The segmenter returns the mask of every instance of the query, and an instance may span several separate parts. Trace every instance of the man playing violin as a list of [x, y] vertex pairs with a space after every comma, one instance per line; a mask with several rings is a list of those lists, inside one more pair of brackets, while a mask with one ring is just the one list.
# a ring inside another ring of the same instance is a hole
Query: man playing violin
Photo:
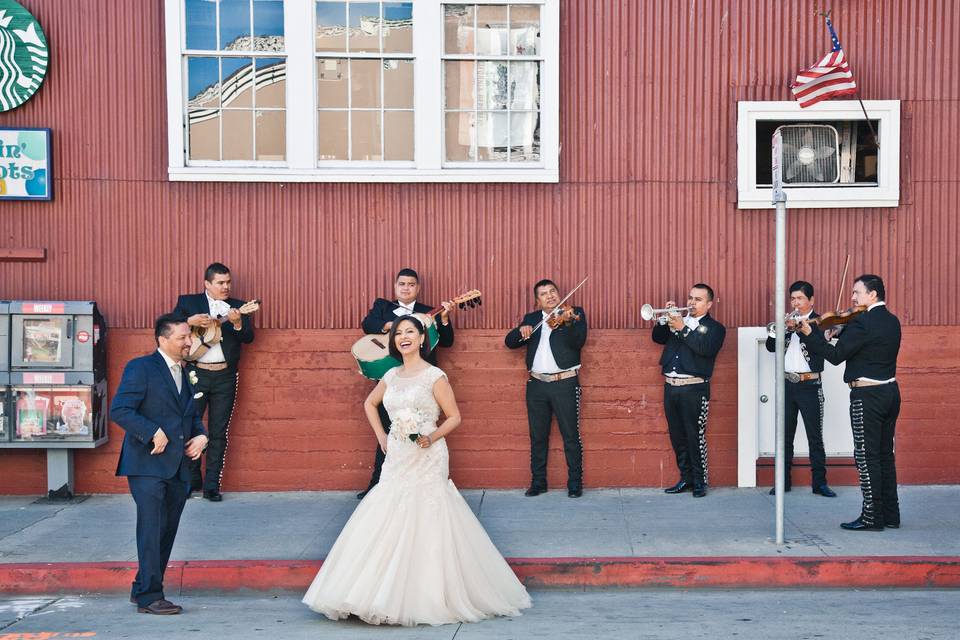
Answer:
[[[689, 313], [685, 318], [679, 313], [669, 314], [667, 323], [654, 325], [652, 336], [653, 341], [664, 346], [660, 361], [664, 378], [664, 408], [672, 447], [675, 453], [680, 479], [675, 485], [665, 489], [665, 493], [677, 494], [690, 490], [695, 498], [706, 496], [708, 485], [707, 446], [705, 437], [710, 399], [710, 382], [716, 358], [725, 338], [725, 327], [708, 314], [714, 299], [714, 291], [707, 285], [699, 282], [691, 288], [687, 302]], [[666, 302], [666, 308], [677, 308], [673, 300]]]
[[888, 309], [885, 302], [885, 288], [881, 277], [866, 273], [854, 281], [852, 299], [855, 305], [865, 306], [866, 310], [857, 314], [847, 314], [849, 320], [835, 347], [827, 342], [819, 332], [815, 332], [809, 321], [801, 321], [797, 330], [809, 351], [820, 355], [833, 364], [845, 363], [844, 380], [850, 387], [850, 417], [854, 443], [854, 456], [860, 479], [863, 501], [861, 515], [853, 521], [840, 524], [843, 529], [858, 531], [882, 531], [885, 527], [900, 528], [900, 517], [894, 451], [895, 430], [901, 399], [896, 377], [896, 363], [901, 341], [900, 321]]
[[[362, 329], [366, 334], [388, 333], [397, 319], [416, 313], [426, 313], [434, 307], [417, 301], [421, 287], [418, 273], [410, 268], [404, 268], [398, 272], [395, 282], [396, 299], [390, 301], [380, 298], [376, 299], [362, 322]], [[448, 315], [454, 304], [448, 301], [444, 301], [440, 304], [443, 308], [437, 328], [439, 337], [438, 346], [448, 348], [454, 344], [454, 329]], [[368, 487], [356, 495], [361, 500], [379, 481], [385, 455], [378, 445], [376, 449], [374, 467]], [[378, 408], [382, 425], [388, 434], [390, 429], [390, 418], [381, 402]], [[425, 359], [432, 365], [437, 366], [437, 349], [433, 349]]]
[[526, 385], [526, 401], [531, 447], [531, 484], [525, 495], [529, 497], [536, 496], [547, 491], [547, 464], [549, 437], [552, 418], [556, 416], [563, 443], [568, 472], [568, 497], [577, 498], [582, 497], [582, 446], [579, 427], [581, 390], [578, 374], [581, 365], [580, 354], [587, 337], [587, 321], [583, 308], [564, 305], [560, 308], [561, 297], [555, 283], [547, 278], [533, 285], [538, 309], [525, 315], [520, 325], [509, 332], [505, 338], [506, 347], [513, 349], [526, 346], [526, 365], [529, 375]]
[[220, 322], [222, 339], [194, 362], [188, 363], [188, 376], [197, 380], [193, 388], [201, 396], [194, 401], [201, 417], [207, 409], [209, 443], [206, 453], [206, 473], [202, 476], [200, 459], [191, 462], [191, 491], [202, 491], [204, 498], [213, 502], [222, 501], [222, 495], [220, 491], [228, 441], [228, 433], [237, 394], [238, 382], [238, 368], [242, 345], [252, 343], [254, 339], [252, 316], [245, 313], [260, 307], [230, 297], [232, 281], [230, 270], [223, 264], [216, 262], [208, 266], [204, 275], [204, 293], [180, 295], [172, 315], [184, 318], [191, 327], [205, 328]]
[[[824, 397], [820, 378], [824, 368], [823, 357], [809, 351], [801, 339], [791, 339], [799, 321], [820, 317], [813, 309], [814, 301], [814, 287], [807, 281], [796, 281], [789, 288], [790, 304], [794, 311], [787, 321], [785, 364], [786, 379], [785, 392], [785, 491], [791, 491], [791, 472], [794, 450], [794, 442], [798, 420], [798, 414], [802, 414], [809, 447], [809, 456], [812, 474], [812, 492], [827, 497], [837, 497], [827, 484], [826, 471], [826, 458], [823, 440], [823, 411]], [[775, 334], [770, 334], [766, 341], [766, 349], [773, 354], [776, 350]], [[774, 494], [776, 489], [771, 489], [770, 494]]]

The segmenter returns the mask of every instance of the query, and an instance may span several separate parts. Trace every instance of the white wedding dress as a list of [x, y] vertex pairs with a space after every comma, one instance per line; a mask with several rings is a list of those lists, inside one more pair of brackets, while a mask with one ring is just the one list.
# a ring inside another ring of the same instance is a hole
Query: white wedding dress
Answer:
[[[445, 373], [432, 366], [409, 378], [398, 376], [399, 368], [391, 369], [383, 378], [387, 388], [382, 402], [393, 420], [380, 481], [362, 500], [340, 534], [302, 601], [312, 609], [334, 620], [354, 614], [370, 624], [431, 625], [479, 620], [498, 615], [513, 616], [532, 605], [528, 593], [504, 560], [449, 477], [449, 457], [445, 438], [422, 450], [398, 426], [399, 415], [407, 422], [405, 430], [426, 435], [436, 430], [440, 410], [432, 392], [433, 384]], [[416, 417], [416, 429], [409, 429], [409, 419]]]

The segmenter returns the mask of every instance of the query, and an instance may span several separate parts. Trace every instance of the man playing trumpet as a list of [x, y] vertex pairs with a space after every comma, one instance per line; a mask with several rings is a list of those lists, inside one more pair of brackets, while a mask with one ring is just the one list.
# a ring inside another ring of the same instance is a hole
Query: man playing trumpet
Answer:
[[660, 362], [664, 379], [664, 408], [672, 447], [675, 453], [680, 479], [675, 485], [665, 489], [665, 493], [676, 494], [691, 490], [694, 497], [705, 497], [708, 485], [707, 448], [705, 437], [710, 399], [710, 382], [716, 357], [724, 341], [725, 327], [708, 314], [713, 303], [714, 291], [707, 285], [699, 282], [691, 288], [687, 302], [689, 312], [684, 318], [673, 300], [666, 302], [665, 318], [655, 325], [652, 334], [653, 341], [664, 346]]
[[[792, 339], [799, 322], [820, 316], [813, 310], [814, 298], [814, 287], [807, 281], [796, 281], [789, 287], [790, 303], [793, 311], [786, 321], [785, 383], [785, 439], [784, 444], [785, 458], [785, 491], [791, 491], [791, 471], [798, 418], [798, 413], [802, 416], [809, 446], [813, 493], [828, 497], [836, 497], [836, 493], [827, 485], [826, 470], [826, 458], [823, 440], [823, 410], [824, 398], [821, 381], [824, 364], [824, 357], [810, 351], [801, 339]], [[776, 351], [775, 334], [769, 331], [765, 348], [772, 353]], [[822, 333], [816, 325], [812, 325], [812, 331]], [[776, 489], [771, 489], [770, 494], [774, 494]]]

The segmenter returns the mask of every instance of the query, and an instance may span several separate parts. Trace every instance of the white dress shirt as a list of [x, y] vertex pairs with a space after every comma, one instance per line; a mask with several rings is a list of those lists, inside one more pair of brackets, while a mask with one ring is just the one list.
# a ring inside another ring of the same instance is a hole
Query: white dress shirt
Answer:
[[[216, 300], [206, 294], [209, 310], [209, 315], [214, 318], [220, 318], [221, 324], [227, 321], [227, 315], [230, 309], [229, 305], [226, 301]], [[203, 363], [221, 363], [225, 362], [225, 355], [224, 355], [221, 342], [218, 342], [207, 350], [197, 361]]]
[[[785, 371], [789, 373], [805, 373], [812, 372], [809, 364], [803, 354], [800, 337], [795, 334], [791, 339], [785, 355]], [[797, 318], [797, 323], [804, 320], [808, 320], [812, 311]]]
[[173, 378], [178, 392], [182, 391], [182, 385], [183, 381], [182, 376], [182, 367], [179, 362], [174, 360], [161, 350], [158, 348], [158, 353], [162, 356], [167, 366], [168, 370]]
[[412, 301], [407, 304], [403, 303], [398, 300], [396, 304], [399, 306], [392, 312], [398, 317], [402, 317], [413, 314], [416, 300]]
[[[549, 315], [544, 311], [541, 316], [544, 320], [540, 327], [541, 334], [540, 339], [531, 368], [531, 372], [542, 374], [552, 374], [559, 373], [566, 370], [561, 369], [557, 363], [550, 347], [550, 337], [553, 330], [545, 320]], [[580, 368], [579, 364], [569, 370], [576, 370]]]
[[[700, 319], [704, 316], [694, 317], [688, 314], [684, 319], [684, 325], [694, 332], [700, 325]], [[678, 373], [675, 369], [663, 375], [667, 377], [684, 378], [690, 378], [695, 376]]]

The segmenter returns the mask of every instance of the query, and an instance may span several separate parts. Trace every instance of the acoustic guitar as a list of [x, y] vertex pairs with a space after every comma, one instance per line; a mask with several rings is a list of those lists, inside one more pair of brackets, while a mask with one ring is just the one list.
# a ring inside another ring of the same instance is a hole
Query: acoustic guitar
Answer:
[[[222, 324], [227, 321], [227, 315], [215, 317], [217, 321], [209, 326], [197, 326], [191, 327], [191, 343], [190, 352], [184, 359], [191, 362], [196, 361], [222, 340]], [[258, 311], [260, 307], [260, 300], [254, 299], [242, 305], [238, 310], [241, 314], [246, 315]]]
[[[355, 342], [350, 350], [357, 362], [360, 374], [372, 380], [380, 380], [386, 372], [402, 363], [390, 355], [388, 345], [389, 335], [381, 333], [366, 335]], [[434, 318], [444, 310], [441, 305], [425, 313], [419, 313], [411, 314], [419, 319], [426, 328], [431, 350], [435, 349], [439, 341], [439, 332]], [[480, 291], [475, 289], [464, 293], [452, 299], [452, 303], [461, 309], [472, 308], [482, 304]], [[399, 316], [396, 321], [401, 320], [404, 316]]]

